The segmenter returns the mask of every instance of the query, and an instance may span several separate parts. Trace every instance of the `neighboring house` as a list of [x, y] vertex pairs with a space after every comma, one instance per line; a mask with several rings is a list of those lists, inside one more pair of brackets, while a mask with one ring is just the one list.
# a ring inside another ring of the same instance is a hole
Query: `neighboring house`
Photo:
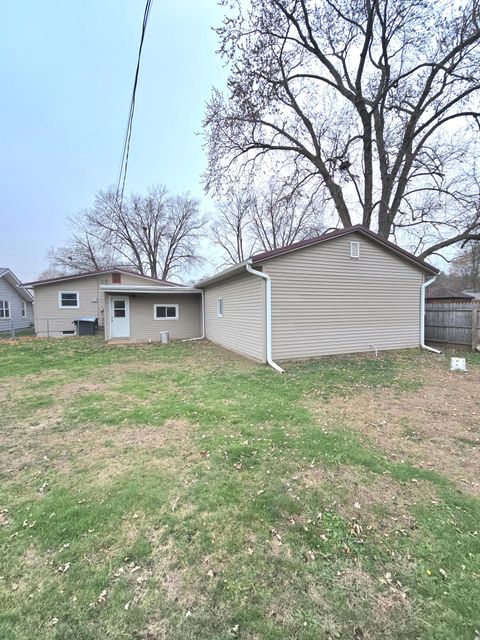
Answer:
[[[109, 341], [159, 341], [161, 331], [168, 331], [172, 339], [206, 338], [226, 348], [260, 362], [268, 362], [276, 367], [275, 361], [315, 357], [324, 355], [417, 347], [423, 343], [424, 289], [438, 272], [434, 267], [361, 226], [357, 225], [268, 252], [257, 254], [246, 261], [189, 287], [122, 272], [104, 272], [35, 283], [37, 333], [45, 336], [45, 318], [66, 314], [68, 320], [57, 335], [72, 329], [71, 320], [82, 315], [95, 315], [105, 327], [105, 338]], [[74, 301], [79, 307], [71, 309]]]
[[0, 333], [9, 332], [30, 327], [33, 322], [33, 299], [32, 295], [21, 287], [21, 283], [9, 268], [0, 268]]
[[[34, 315], [36, 335], [40, 337], [58, 337], [76, 335], [76, 328], [74, 322], [77, 318], [88, 317], [97, 318], [99, 327], [104, 327], [105, 321], [105, 295], [101, 287], [108, 284], [131, 285], [162, 285], [166, 287], [175, 286], [171, 283], [121, 269], [110, 269], [41, 280], [25, 283], [24, 287], [33, 289], [35, 294], [35, 311]], [[121, 313], [118, 301], [117, 304], [117, 315]]]
[[426, 293], [426, 302], [438, 304], [439, 303], [456, 303], [475, 302], [475, 296], [465, 291], [456, 291], [440, 285], [434, 285], [428, 289]]
[[464, 289], [463, 294], [470, 296], [475, 302], [480, 302], [480, 293], [479, 291], [469, 290], [465, 290]]

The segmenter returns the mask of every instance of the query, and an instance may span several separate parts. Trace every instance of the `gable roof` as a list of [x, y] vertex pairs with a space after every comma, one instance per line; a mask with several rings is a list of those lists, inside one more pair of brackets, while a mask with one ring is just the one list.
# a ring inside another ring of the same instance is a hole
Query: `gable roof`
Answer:
[[333, 231], [322, 235], [304, 240], [273, 250], [255, 254], [248, 259], [210, 277], [199, 281], [195, 286], [200, 287], [220, 281], [239, 274], [243, 271], [246, 263], [254, 264], [258, 264], [270, 259], [309, 247], [317, 245], [334, 239], [352, 234], [359, 234], [394, 254], [398, 257], [412, 264], [421, 270], [428, 274], [435, 275], [439, 273], [439, 270], [423, 260], [393, 243], [380, 237], [379, 235], [373, 232], [362, 225], [355, 225], [350, 227]]
[[400, 257], [414, 264], [427, 273], [434, 274], [438, 274], [439, 270], [413, 254], [403, 249], [397, 245], [383, 238], [374, 232], [364, 226], [359, 224], [346, 228], [336, 230], [326, 234], [297, 242], [278, 249], [263, 252], [256, 254], [251, 257], [251, 261], [254, 263], [282, 255], [308, 247], [317, 245], [332, 239], [350, 235], [356, 233], [361, 235], [396, 254]]
[[108, 269], [84, 272], [51, 278], [44, 279], [23, 283], [23, 287], [32, 287], [77, 279], [96, 276], [104, 274], [115, 273], [121, 273], [134, 276], [167, 286], [179, 286], [178, 284], [171, 281], [161, 279], [137, 273], [136, 272], [121, 268], [112, 268]]
[[4, 267], [0, 267], [0, 278], [5, 278], [6, 281], [8, 281], [12, 288], [15, 289], [20, 297], [27, 302], [33, 302], [33, 297], [31, 293], [22, 288], [21, 282], [9, 268]]

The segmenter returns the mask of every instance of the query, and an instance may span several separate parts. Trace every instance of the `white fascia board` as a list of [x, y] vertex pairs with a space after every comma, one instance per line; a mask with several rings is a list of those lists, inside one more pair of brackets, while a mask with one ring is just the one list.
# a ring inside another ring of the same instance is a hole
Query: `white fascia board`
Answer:
[[201, 293], [201, 290], [194, 287], [157, 286], [133, 285], [100, 285], [101, 290], [107, 293], [135, 293], [158, 294], [168, 294]]

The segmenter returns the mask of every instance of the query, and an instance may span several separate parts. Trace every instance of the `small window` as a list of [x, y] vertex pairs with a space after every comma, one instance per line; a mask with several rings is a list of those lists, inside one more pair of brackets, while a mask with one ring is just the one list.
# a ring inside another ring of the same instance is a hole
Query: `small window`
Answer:
[[67, 292], [59, 292], [59, 308], [79, 308], [79, 292], [65, 291]]
[[121, 284], [121, 274], [117, 272], [113, 272], [115, 273], [112, 273], [112, 284]]
[[24, 319], [26, 316], [26, 303], [24, 300], [22, 303], [22, 308], [21, 315]]
[[0, 319], [6, 319], [10, 318], [10, 310], [9, 301], [5, 300], [0, 300]]
[[223, 297], [219, 298], [217, 298], [217, 317], [223, 317]]
[[158, 320], [177, 320], [179, 317], [179, 305], [177, 304], [164, 305], [156, 304], [154, 307], [154, 318]]
[[73, 330], [63, 330], [62, 333], [62, 335], [75, 335], [75, 331]]
[[125, 318], [126, 316], [126, 301], [124, 300], [114, 300], [113, 303], [113, 314], [114, 318]]
[[360, 243], [355, 241], [351, 241], [353, 242], [350, 242], [350, 257], [354, 259], [359, 259], [360, 255]]

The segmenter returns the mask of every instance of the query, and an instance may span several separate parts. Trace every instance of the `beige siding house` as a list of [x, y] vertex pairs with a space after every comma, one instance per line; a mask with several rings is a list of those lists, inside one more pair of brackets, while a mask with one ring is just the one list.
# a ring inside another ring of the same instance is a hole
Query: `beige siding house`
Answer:
[[135, 342], [159, 341], [161, 332], [168, 331], [170, 339], [174, 340], [200, 337], [202, 333], [202, 314], [201, 291], [187, 287], [175, 286], [167, 287], [150, 284], [145, 286], [125, 285], [118, 286], [112, 285], [104, 285], [102, 289], [106, 299], [106, 308], [105, 339], [112, 342], [116, 340]]
[[205, 338], [233, 351], [283, 371], [277, 362], [335, 354], [374, 351], [424, 346], [424, 307], [425, 289], [439, 271], [432, 266], [361, 226], [340, 230], [272, 251], [259, 254], [191, 287], [183, 286], [117, 269], [29, 283], [35, 290], [35, 325], [38, 336], [62, 336], [75, 334], [74, 320], [84, 317], [97, 318], [108, 342], [147, 342], [160, 340], [161, 333], [168, 332], [171, 339]]
[[[281, 255], [261, 263], [262, 268], [272, 278], [272, 357], [281, 360], [334, 354], [415, 347], [420, 343], [420, 289], [423, 283], [423, 274], [421, 270], [358, 233], [333, 239], [328, 242]], [[359, 243], [360, 253], [358, 258], [350, 258], [350, 244], [353, 240]]]
[[[34, 318], [36, 335], [40, 337], [62, 337], [76, 335], [76, 328], [74, 321], [80, 318], [96, 318], [100, 327], [105, 329], [106, 336], [110, 338], [112, 320], [117, 320], [121, 333], [125, 333], [125, 337], [130, 338], [129, 331], [123, 329], [126, 317], [130, 322], [130, 313], [127, 317], [131, 298], [137, 304], [140, 300], [130, 297], [136, 295], [135, 290], [132, 295], [128, 290], [145, 287], [150, 291], [155, 288], [163, 292], [177, 286], [173, 283], [119, 269], [114, 269], [73, 275], [25, 283], [24, 287], [33, 289], [35, 293], [35, 307]], [[120, 287], [120, 292], [116, 297], [116, 310], [110, 302], [110, 294], [104, 290], [110, 287]], [[148, 328], [148, 321], [134, 318], [132, 325], [135, 337], [139, 335], [139, 326]], [[187, 309], [188, 324], [198, 330], [198, 325], [192, 316], [191, 309]], [[153, 300], [150, 313], [153, 321]]]
[[265, 362], [265, 356], [264, 285], [262, 280], [247, 273], [244, 273], [217, 283], [212, 282], [205, 290], [204, 296], [205, 304], [205, 337], [210, 340], [226, 348], [261, 362]]
[[205, 337], [232, 350], [264, 362], [270, 362], [315, 357], [324, 355], [417, 347], [423, 344], [423, 305], [425, 284], [438, 272], [435, 268], [359, 225], [258, 255], [196, 285], [204, 290], [205, 304]]

